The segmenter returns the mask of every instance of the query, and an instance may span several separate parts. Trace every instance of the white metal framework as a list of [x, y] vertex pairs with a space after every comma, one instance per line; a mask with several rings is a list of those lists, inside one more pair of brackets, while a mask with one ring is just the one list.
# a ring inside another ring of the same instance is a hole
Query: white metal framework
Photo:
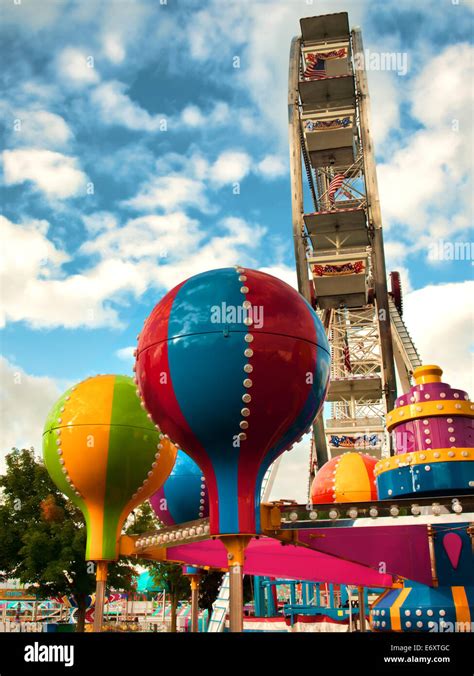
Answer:
[[[347, 12], [301, 19], [301, 36], [293, 39], [290, 52], [289, 77], [289, 132], [293, 231], [297, 274], [299, 290], [318, 311], [330, 341], [332, 362], [331, 381], [328, 396], [330, 415], [324, 423], [322, 414], [314, 424], [310, 468], [310, 475], [329, 457], [353, 448], [381, 456], [390, 453], [390, 442], [385, 432], [385, 412], [393, 408], [396, 395], [395, 362], [403, 391], [409, 389], [412, 370], [421, 362], [402, 320], [399, 277], [393, 277], [391, 293], [387, 287], [381, 216], [373, 145], [370, 135], [368, 86], [364, 67], [362, 38], [359, 28], [350, 31]], [[311, 200], [311, 210], [305, 209], [305, 198]]]

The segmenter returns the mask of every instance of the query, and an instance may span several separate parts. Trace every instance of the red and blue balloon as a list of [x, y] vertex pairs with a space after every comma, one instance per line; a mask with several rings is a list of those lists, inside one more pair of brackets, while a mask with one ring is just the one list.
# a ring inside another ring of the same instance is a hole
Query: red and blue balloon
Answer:
[[139, 337], [135, 369], [141, 397], [153, 419], [175, 444], [186, 450], [203, 471], [209, 493], [211, 534], [255, 534], [260, 532], [260, 488], [265, 471], [282, 452], [292, 446], [310, 426], [322, 406], [328, 386], [330, 357], [328, 341], [321, 323], [315, 312], [299, 293], [279, 279], [258, 271], [236, 267], [209, 271], [192, 277], [175, 287], [157, 304], [148, 318]]

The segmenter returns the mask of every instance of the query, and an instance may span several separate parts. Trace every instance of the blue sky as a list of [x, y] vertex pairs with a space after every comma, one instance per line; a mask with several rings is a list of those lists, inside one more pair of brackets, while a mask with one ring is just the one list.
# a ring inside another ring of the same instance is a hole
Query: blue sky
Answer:
[[16, 419], [4, 432], [2, 447], [25, 443], [39, 447], [41, 421], [63, 386], [95, 373], [131, 371], [130, 349], [147, 315], [166, 290], [198, 271], [237, 263], [262, 268], [294, 283], [288, 162], [286, 84], [290, 38], [299, 31], [299, 17], [347, 10], [351, 25], [361, 25], [366, 50], [407, 54], [408, 70], [404, 77], [392, 71], [369, 71], [373, 122], [389, 269], [400, 269], [405, 286], [407, 320], [425, 359], [442, 361], [453, 384], [468, 387], [472, 342], [472, 260], [432, 261], [427, 254], [434, 242], [471, 240], [472, 140], [469, 81], [472, 88], [472, 2], [444, 0], [402, 1], [217, 0], [117, 1], [41, 2], [41, 12], [32, 0], [3, 6], [3, 114], [5, 151], [2, 158], [2, 241], [6, 243], [2, 288], [2, 378], [5, 384], [4, 420]]

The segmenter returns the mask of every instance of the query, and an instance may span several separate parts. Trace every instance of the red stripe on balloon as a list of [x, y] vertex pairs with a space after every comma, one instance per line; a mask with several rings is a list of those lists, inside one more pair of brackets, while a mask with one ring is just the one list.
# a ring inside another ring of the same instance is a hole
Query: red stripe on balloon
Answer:
[[[152, 413], [153, 419], [163, 433], [167, 434], [174, 443], [193, 458], [205, 476], [210, 495], [214, 496], [213, 500], [209, 499], [210, 518], [212, 523], [219, 524], [219, 512], [216, 479], [212, 465], [204, 449], [194, 435], [181, 410], [173, 387], [168, 355], [168, 324], [174, 300], [184, 282], [168, 293], [164, 300], [154, 310], [147, 321], [140, 336], [136, 366], [136, 376], [140, 384], [141, 396], [147, 403], [148, 410]], [[160, 387], [156, 387], [156, 383], [160, 383]], [[193, 440], [190, 446], [189, 439]]]
[[378, 499], [374, 470], [378, 460], [372, 456], [365, 454], [361, 454], [361, 457], [366, 469], [367, 473], [369, 477], [370, 486], [371, 500], [376, 500]]
[[140, 334], [138, 344], [138, 353], [155, 343], [163, 341], [168, 339], [168, 331], [169, 319], [174, 301], [179, 291], [185, 283], [185, 280], [166, 294], [160, 302], [154, 308], [148, 317]]
[[[261, 314], [263, 310], [263, 316], [255, 314], [256, 310], [252, 311], [257, 318], [263, 322], [262, 326], [257, 323], [252, 326], [252, 333], [275, 333], [297, 337], [317, 343], [317, 335], [313, 317], [304, 299], [297, 291], [281, 280], [255, 270], [246, 270], [244, 274], [248, 277], [245, 283], [249, 290], [246, 294], [246, 298]], [[291, 312], [287, 311], [291, 303]]]

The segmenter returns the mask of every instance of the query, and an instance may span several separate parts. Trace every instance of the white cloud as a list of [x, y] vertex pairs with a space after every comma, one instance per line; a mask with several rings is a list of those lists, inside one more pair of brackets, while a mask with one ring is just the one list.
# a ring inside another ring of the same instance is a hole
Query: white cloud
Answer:
[[29, 375], [22, 369], [0, 355], [0, 379], [2, 383], [1, 406], [1, 417], [4, 422], [1, 429], [0, 443], [2, 455], [13, 447], [20, 448], [34, 446], [36, 452], [40, 453], [42, 446], [42, 433], [46, 417], [51, 407], [60, 395], [60, 390], [57, 384], [52, 378]]
[[426, 242], [419, 241], [419, 234], [424, 233], [425, 237], [443, 236], [467, 229], [470, 225], [467, 215], [471, 209], [472, 177], [472, 150], [471, 91], [464, 83], [472, 82], [474, 48], [467, 45], [454, 45], [446, 49], [430, 61], [410, 85], [409, 96], [413, 114], [423, 125], [422, 129], [406, 137], [406, 141], [387, 162], [379, 165], [378, 171], [382, 209], [385, 220], [389, 226], [395, 222], [406, 224], [412, 230], [403, 234], [418, 240], [418, 246], [426, 246]]
[[166, 121], [166, 118], [162, 115], [152, 115], [135, 102], [125, 93], [126, 87], [123, 83], [114, 80], [101, 84], [92, 91], [91, 100], [98, 109], [102, 122], [107, 125], [119, 125], [135, 131], [145, 131], [152, 132], [159, 131]]
[[181, 114], [181, 122], [187, 127], [195, 128], [203, 126], [206, 122], [206, 118], [199, 107], [192, 104], [187, 106], [183, 110]]
[[100, 254], [101, 258], [117, 257], [123, 260], [164, 259], [171, 257], [175, 258], [183, 251], [196, 248], [202, 236], [199, 232], [197, 222], [191, 219], [181, 212], [176, 212], [164, 215], [154, 215], [144, 216], [130, 220], [122, 227], [105, 228], [97, 238], [88, 241], [82, 245], [80, 252], [84, 254]]
[[412, 105], [413, 113], [426, 125], [436, 127], [446, 124], [450, 125], [456, 118], [462, 123], [471, 122], [472, 91], [466, 84], [472, 82], [474, 75], [474, 47], [466, 43], [460, 43], [448, 47], [428, 62], [412, 85]]
[[62, 264], [70, 259], [68, 255], [54, 246], [47, 236], [49, 224], [44, 221], [35, 221], [28, 224], [15, 224], [5, 218], [0, 218], [1, 240], [5, 242], [0, 282], [4, 295], [0, 325], [10, 322], [24, 321], [34, 328], [62, 326], [67, 328], [113, 326], [122, 326], [118, 312], [118, 305], [126, 306], [131, 297], [137, 298], [150, 288], [168, 289], [192, 275], [211, 269], [234, 265], [238, 263], [256, 265], [247, 252], [258, 246], [265, 233], [264, 227], [236, 218], [227, 218], [214, 225], [214, 235], [209, 239], [206, 232], [198, 228], [198, 224], [183, 214], [177, 213], [161, 217], [153, 216], [133, 219], [121, 228], [97, 230], [97, 237], [84, 244], [78, 252], [99, 255], [99, 261], [96, 265], [67, 276], [63, 273]]
[[[370, 102], [371, 112], [370, 129], [376, 152], [384, 151], [383, 144], [390, 131], [398, 127], [400, 122], [400, 104], [403, 94], [404, 78], [397, 78], [397, 75], [387, 71], [368, 71], [368, 80], [371, 103]], [[385, 47], [381, 52], [386, 52], [388, 47]]]
[[85, 188], [86, 176], [80, 169], [76, 158], [70, 157], [57, 152], [30, 148], [28, 149], [6, 150], [3, 155], [5, 182], [8, 185], [20, 184], [26, 181], [32, 181], [36, 187], [51, 197], [66, 198], [77, 194]]
[[118, 349], [115, 353], [118, 358], [124, 361], [128, 362], [132, 362], [134, 359], [134, 353], [136, 348], [133, 346], [129, 346], [122, 348]]
[[1, 286], [3, 293], [2, 313], [0, 323], [25, 321], [35, 328], [61, 326], [72, 328], [83, 326], [91, 327], [120, 325], [117, 312], [110, 304], [112, 299], [119, 300], [124, 293], [140, 296], [145, 290], [154, 271], [151, 263], [133, 263], [113, 258], [101, 261], [96, 267], [66, 277], [62, 274], [61, 265], [69, 259], [66, 253], [57, 249], [47, 237], [48, 223], [44, 221], [34, 221], [28, 224], [15, 224], [5, 218], [0, 217], [1, 239], [3, 243], [1, 274]]
[[207, 270], [247, 263], [255, 265], [253, 259], [249, 258], [248, 251], [258, 246], [266, 231], [263, 227], [257, 224], [250, 224], [241, 218], [228, 217], [216, 223], [213, 229], [214, 236], [208, 238], [197, 222], [184, 214], [178, 212], [161, 216], [153, 215], [130, 220], [120, 229], [102, 234], [95, 240], [87, 243], [80, 249], [84, 253], [96, 253], [106, 258], [111, 257], [141, 267], [142, 281], [149, 287], [153, 286], [167, 290], [189, 277]]
[[[213, 162], [195, 152], [187, 156], [171, 153], [163, 156], [156, 164], [156, 170], [159, 175], [144, 184], [136, 196], [123, 202], [125, 206], [138, 210], [150, 211], [160, 209], [167, 212], [186, 207], [194, 207], [205, 213], [211, 213], [216, 210], [208, 202], [207, 189], [219, 189], [226, 185], [241, 181], [252, 171], [252, 159], [246, 152], [235, 150], [222, 151]], [[265, 177], [276, 176], [280, 170], [277, 158], [269, 156], [254, 170], [258, 174], [265, 174]]]
[[[288, 68], [288, 51], [292, 37], [299, 33], [299, 20], [302, 16], [347, 11], [347, 0], [319, 0], [315, 3], [305, 2], [276, 2], [272, 1], [227, 3], [224, 10], [221, 0], [208, 0], [201, 10], [189, 14], [185, 28], [175, 34], [180, 48], [181, 69], [190, 60], [194, 63], [202, 63], [210, 79], [222, 81], [225, 72], [228, 83], [244, 92], [244, 96], [252, 101], [252, 112], [246, 111], [241, 112], [232, 107], [232, 122], [250, 134], [261, 133], [270, 138], [275, 150], [287, 152], [288, 137], [287, 122]], [[360, 24], [367, 4], [365, 0], [351, 4], [350, 16], [352, 25]], [[234, 60], [237, 56], [240, 61], [237, 65]]]
[[0, 214], [0, 228], [2, 245], [0, 272], [2, 276], [3, 306], [8, 307], [10, 297], [15, 294], [15, 289], [25, 285], [30, 274], [40, 279], [46, 279], [57, 272], [62, 264], [69, 260], [67, 254], [57, 249], [51, 241], [46, 238], [49, 225], [46, 221], [32, 221], [28, 224], [16, 225]]
[[297, 282], [296, 270], [286, 265], [280, 264], [281, 265], [269, 266], [260, 266], [259, 269], [263, 272], [274, 276], [282, 280], [292, 287], [298, 289]]
[[431, 285], [411, 292], [404, 296], [404, 319], [414, 340], [423, 362], [438, 364], [444, 371], [443, 380], [457, 388], [466, 389], [472, 396], [473, 388], [473, 368], [472, 353], [474, 341], [474, 317], [472, 311], [472, 299], [474, 295], [474, 281]]
[[176, 254], [176, 258], [170, 260], [167, 264], [154, 267], [154, 281], [167, 289], [171, 288], [185, 279], [194, 275], [208, 270], [241, 264], [255, 267], [255, 261], [248, 252], [258, 248], [266, 232], [265, 228], [257, 224], [249, 223], [243, 219], [234, 217], [228, 217], [217, 223], [213, 230], [214, 236], [206, 240], [204, 231], [200, 233], [200, 242], [192, 247], [187, 246], [187, 240], [180, 237], [179, 241], [180, 249]]
[[12, 137], [15, 143], [32, 147], [48, 148], [61, 148], [67, 144], [72, 138], [72, 132], [65, 120], [59, 115], [43, 110], [20, 110], [13, 113], [15, 119], [20, 121], [20, 128], [12, 133]]
[[301, 442], [296, 443], [292, 450], [282, 453], [281, 460], [276, 475], [274, 484], [270, 496], [270, 500], [287, 499], [293, 499], [302, 504], [306, 504], [308, 497], [309, 465], [310, 465], [310, 435], [305, 435]]
[[110, 62], [114, 64], [119, 64], [123, 62], [126, 54], [123, 42], [121, 38], [118, 34], [108, 33], [103, 37], [103, 53]]
[[265, 178], [269, 179], [278, 178], [286, 174], [288, 170], [287, 164], [280, 156], [274, 155], [266, 155], [257, 165], [257, 173], [261, 174]]
[[6, 25], [10, 24], [15, 25], [21, 29], [29, 29], [36, 32], [52, 26], [60, 17], [63, 11], [63, 7], [61, 3], [45, 3], [42, 7], [42, 11], [37, 11], [37, 6], [33, 3], [30, 4], [18, 2], [3, 3], [2, 8], [2, 23]]
[[116, 216], [109, 212], [104, 211], [82, 216], [82, 219], [88, 232], [92, 234], [97, 234], [104, 231], [111, 230], [117, 227], [118, 223]]
[[139, 193], [134, 197], [124, 202], [124, 206], [137, 210], [149, 211], [160, 209], [167, 212], [184, 206], [195, 207], [204, 212], [209, 211], [209, 205], [205, 193], [205, 185], [202, 181], [189, 177], [177, 175], [170, 175], [156, 177], [144, 185]]
[[182, 130], [182, 125], [189, 128], [201, 128], [205, 126], [213, 127], [229, 123], [231, 116], [231, 110], [227, 103], [221, 101], [215, 103], [209, 113], [204, 113], [197, 105], [193, 104], [186, 106], [180, 114], [180, 119], [179, 130]]
[[221, 153], [215, 162], [210, 168], [209, 175], [212, 181], [220, 185], [241, 181], [249, 172], [251, 167], [251, 158], [247, 153], [240, 151], [226, 151]]
[[56, 67], [59, 77], [65, 86], [71, 88], [82, 88], [97, 83], [100, 79], [95, 67], [93, 55], [76, 48], [67, 47], [58, 54], [56, 61]]
[[396, 152], [390, 163], [379, 165], [378, 171], [382, 208], [385, 220], [389, 224], [395, 221], [403, 223], [418, 231], [427, 229], [427, 213], [429, 209], [445, 207], [446, 203], [452, 200], [462, 178], [459, 174], [457, 159], [462, 142], [462, 138], [445, 129], [421, 130], [410, 137], [410, 143]]

